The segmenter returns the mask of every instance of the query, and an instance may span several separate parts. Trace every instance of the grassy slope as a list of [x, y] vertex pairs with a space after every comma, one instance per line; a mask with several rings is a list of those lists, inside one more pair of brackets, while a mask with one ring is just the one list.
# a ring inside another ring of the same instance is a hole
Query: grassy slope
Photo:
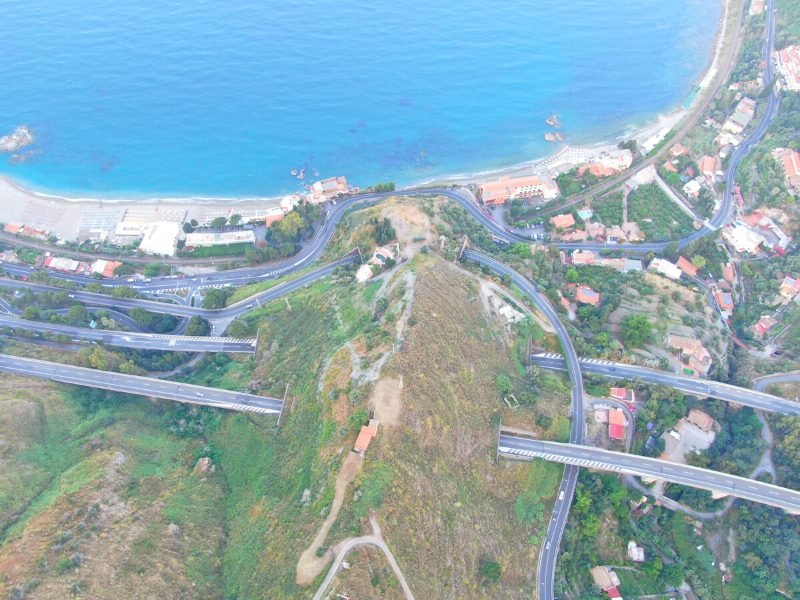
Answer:
[[[80, 408], [79, 391], [18, 378], [4, 378], [0, 394], [4, 416], [0, 422], [0, 439], [13, 442], [2, 449], [2, 479], [0, 503], [5, 531], [0, 548], [0, 594], [20, 587], [40, 598], [62, 598], [81, 591], [121, 598], [143, 597], [148, 594], [166, 598], [192, 594], [197, 598], [218, 598], [220, 591], [219, 553], [223, 535], [223, 515], [215, 501], [222, 493], [221, 478], [213, 473], [203, 477], [192, 472], [200, 441], [176, 438], [165, 430], [172, 413], [142, 400], [128, 401], [90, 413]], [[177, 536], [167, 530], [170, 523], [178, 526]]]

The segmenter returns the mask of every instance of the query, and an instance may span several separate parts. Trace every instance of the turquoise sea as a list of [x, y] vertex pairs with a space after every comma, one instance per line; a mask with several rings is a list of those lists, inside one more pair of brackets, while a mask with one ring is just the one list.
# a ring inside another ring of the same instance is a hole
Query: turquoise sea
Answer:
[[554, 149], [542, 139], [545, 118], [553, 111], [559, 114], [572, 144], [597, 141], [621, 134], [628, 127], [681, 104], [708, 64], [722, 6], [718, 0], [527, 0], [514, 2], [401, 0], [366, 2], [347, 0], [113, 0], [6, 0], [0, 25], [1, 82], [0, 91], [0, 134], [27, 123], [39, 137], [34, 152], [19, 165], [0, 157], [0, 170], [36, 189], [85, 196], [254, 196], [293, 192], [302, 186], [289, 172], [302, 166], [323, 176], [343, 174], [360, 186], [387, 180], [408, 184], [438, 175], [500, 167], [543, 156]]

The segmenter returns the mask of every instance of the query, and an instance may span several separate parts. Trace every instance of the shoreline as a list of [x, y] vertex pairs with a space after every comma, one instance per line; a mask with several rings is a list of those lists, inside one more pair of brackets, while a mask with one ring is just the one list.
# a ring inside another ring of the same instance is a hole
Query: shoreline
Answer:
[[[286, 194], [267, 196], [221, 197], [192, 196], [142, 197], [138, 198], [121, 196], [107, 197], [71, 196], [64, 194], [38, 191], [15, 179], [12, 175], [4, 174], [0, 176], [0, 211], [5, 222], [20, 220], [24, 213], [22, 204], [43, 203], [50, 207], [59, 206], [62, 212], [76, 213], [87, 208], [142, 208], [164, 206], [185, 208], [190, 215], [199, 210], [262, 207], [279, 204], [281, 199], [296, 194]], [[397, 188], [402, 189], [437, 184], [473, 183], [506, 175], [531, 174], [557, 174], [559, 166], [569, 165], [569, 157], [587, 157], [617, 147], [618, 140], [635, 139], [640, 143], [668, 127], [674, 130], [692, 109], [683, 109], [679, 103], [677, 107], [661, 112], [643, 123], [630, 125], [613, 140], [607, 138], [575, 147], [560, 143], [550, 154], [507, 166], [467, 172], [448, 174], [422, 180]], [[693, 102], [700, 101], [718, 74], [721, 52], [728, 35], [730, 10], [733, 0], [721, 0], [722, 10], [708, 65], [694, 83], [702, 89]], [[53, 227], [53, 232], [64, 231], [64, 227]]]

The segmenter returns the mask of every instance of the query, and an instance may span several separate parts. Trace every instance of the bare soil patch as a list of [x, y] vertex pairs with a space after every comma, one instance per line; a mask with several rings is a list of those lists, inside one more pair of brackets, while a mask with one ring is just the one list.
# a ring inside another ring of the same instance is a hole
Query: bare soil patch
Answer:
[[370, 404], [374, 411], [375, 415], [382, 425], [394, 426], [398, 424], [400, 412], [402, 407], [402, 379], [387, 377], [379, 381], [375, 386], [370, 397]]

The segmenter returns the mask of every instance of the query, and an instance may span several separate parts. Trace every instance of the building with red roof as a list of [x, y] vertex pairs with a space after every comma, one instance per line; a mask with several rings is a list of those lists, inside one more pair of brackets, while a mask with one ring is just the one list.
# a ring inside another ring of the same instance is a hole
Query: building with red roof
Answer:
[[550, 222], [555, 229], [569, 229], [575, 225], [575, 220], [572, 214], [569, 213], [557, 215], [551, 218]]
[[768, 331], [774, 327], [778, 322], [773, 316], [769, 315], [763, 315], [759, 320], [753, 327], [754, 334], [759, 337], [764, 337]]
[[713, 294], [715, 300], [721, 312], [729, 316], [731, 315], [734, 309], [733, 295], [728, 292], [723, 292], [722, 290], [716, 289]]
[[600, 303], [600, 294], [588, 286], [582, 285], [577, 287], [575, 297], [576, 301], [580, 303], [596, 306]]
[[374, 419], [370, 419], [369, 424], [362, 426], [359, 434], [353, 449], [355, 452], [363, 456], [365, 453], [371, 441], [371, 439], [377, 435], [378, 420]]
[[620, 409], [616, 408], [611, 408], [608, 413], [608, 431], [610, 439], [619, 440], [623, 440], [625, 437], [625, 429], [627, 422], [624, 412]]
[[685, 274], [690, 277], [696, 277], [698, 272], [698, 268], [690, 261], [684, 257], [680, 256], [676, 264], [679, 269]]

